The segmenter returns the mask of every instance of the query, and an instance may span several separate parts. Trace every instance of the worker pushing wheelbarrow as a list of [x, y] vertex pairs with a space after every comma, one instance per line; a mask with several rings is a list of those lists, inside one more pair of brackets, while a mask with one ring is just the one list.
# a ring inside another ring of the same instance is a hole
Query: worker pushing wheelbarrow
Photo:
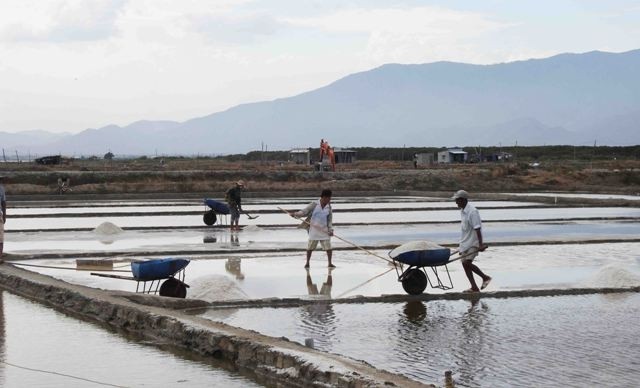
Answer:
[[239, 222], [240, 213], [245, 213], [249, 219], [254, 219], [259, 216], [250, 216], [247, 212], [243, 211], [241, 203], [241, 194], [245, 187], [244, 181], [240, 180], [235, 183], [235, 186], [226, 191], [225, 196], [225, 201], [226, 203], [212, 199], [206, 198], [204, 201], [205, 205], [211, 209], [206, 211], [203, 218], [205, 224], [210, 226], [214, 224], [218, 218], [217, 215], [231, 215], [231, 221], [230, 226], [232, 231], [240, 231]]
[[[451, 277], [447, 265], [453, 262], [461, 259], [476, 252], [475, 250], [452, 259], [451, 256], [458, 252], [428, 241], [413, 241], [401, 245], [392, 250], [388, 254], [393, 261], [398, 277], [398, 281], [402, 283], [403, 288], [408, 294], [415, 295], [419, 295], [425, 290], [428, 284], [431, 288], [444, 290], [448, 290], [453, 288]], [[446, 274], [446, 279], [443, 273], [438, 273], [438, 267], [443, 267]], [[432, 281], [426, 268], [429, 267], [431, 274], [435, 279]], [[404, 269], [404, 264], [409, 267]]]

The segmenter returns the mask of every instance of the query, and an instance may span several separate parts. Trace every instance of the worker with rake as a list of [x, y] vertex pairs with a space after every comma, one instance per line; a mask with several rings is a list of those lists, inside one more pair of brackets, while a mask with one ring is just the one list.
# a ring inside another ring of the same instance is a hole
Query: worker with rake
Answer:
[[301, 226], [308, 230], [309, 239], [306, 254], [306, 261], [305, 268], [309, 268], [311, 255], [319, 243], [327, 255], [329, 268], [336, 268], [332, 263], [332, 257], [331, 236], [333, 236], [332, 215], [332, 211], [330, 203], [333, 192], [329, 189], [324, 189], [321, 193], [320, 199], [312, 202], [304, 208], [296, 212], [288, 212], [290, 216], [295, 218], [306, 217]]

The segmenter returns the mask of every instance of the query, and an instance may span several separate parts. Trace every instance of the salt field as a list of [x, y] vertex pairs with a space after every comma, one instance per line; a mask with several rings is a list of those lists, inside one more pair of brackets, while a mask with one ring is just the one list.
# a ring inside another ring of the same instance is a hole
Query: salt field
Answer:
[[[454, 247], [459, 237], [459, 211], [449, 199], [397, 197], [341, 198], [335, 205], [334, 263], [338, 268], [329, 270], [324, 252], [313, 252], [310, 270], [303, 269], [307, 232], [295, 227], [298, 223], [277, 208], [300, 209], [307, 200], [252, 200], [245, 209], [260, 215], [255, 221], [240, 217], [245, 230], [233, 233], [217, 224], [211, 227], [202, 223], [203, 206], [180, 201], [159, 201], [153, 211], [142, 203], [120, 201], [115, 209], [106, 203], [66, 203], [66, 207], [32, 206], [9, 211], [21, 217], [7, 220], [5, 251], [15, 265], [72, 283], [102, 289], [136, 292], [136, 281], [96, 276], [89, 272], [130, 276], [130, 262], [150, 258], [177, 257], [191, 260], [185, 271], [185, 282], [190, 285], [186, 298], [208, 301], [214, 306], [191, 312], [204, 318], [299, 342], [312, 341], [315, 348], [357, 359], [425, 383], [441, 383], [444, 371], [452, 370], [457, 386], [582, 386], [589, 384], [608, 386], [628, 386], [640, 377], [633, 366], [640, 353], [634, 322], [640, 309], [638, 293], [623, 291], [640, 286], [640, 209], [633, 207], [550, 207], [530, 202], [508, 201], [478, 201], [485, 240], [490, 246], [475, 262], [494, 278], [485, 295], [497, 292], [607, 288], [620, 289], [620, 293], [534, 297], [481, 298], [477, 300], [413, 300], [406, 296], [394, 267], [388, 264], [389, 250], [408, 241], [427, 240]], [[428, 294], [458, 293], [469, 287], [459, 261], [447, 265], [453, 288], [447, 291], [426, 288]], [[79, 271], [76, 262], [79, 258], [110, 261], [115, 271]], [[305, 303], [280, 307], [268, 307], [269, 298], [299, 300]], [[406, 300], [391, 303], [367, 302], [383, 295], [399, 295]], [[437, 268], [441, 276], [447, 276], [443, 266]], [[219, 370], [222, 378], [236, 379]]]

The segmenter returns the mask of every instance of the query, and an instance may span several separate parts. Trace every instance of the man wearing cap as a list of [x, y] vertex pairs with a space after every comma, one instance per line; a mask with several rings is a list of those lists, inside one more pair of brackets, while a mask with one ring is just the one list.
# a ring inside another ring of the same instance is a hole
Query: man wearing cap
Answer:
[[231, 219], [230, 228], [232, 231], [236, 231], [240, 230], [239, 226], [239, 222], [240, 212], [242, 212], [241, 203], [241, 193], [245, 186], [244, 182], [242, 180], [238, 180], [235, 185], [235, 186], [227, 190], [225, 197], [230, 209]]
[[[464, 190], [458, 190], [452, 197], [461, 211], [461, 237], [459, 247], [459, 252], [460, 256], [464, 256], [461, 260], [465, 273], [472, 287], [464, 292], [478, 292], [488, 286], [492, 278], [484, 273], [473, 263], [473, 259], [479, 254], [477, 253], [485, 250], [486, 246], [483, 242], [481, 219], [478, 210], [468, 200], [470, 195]], [[481, 287], [478, 288], [473, 275], [474, 273], [480, 276], [483, 280]]]
[[1, 215], [0, 232], [0, 263], [4, 262], [2, 259], [4, 244], [4, 225], [6, 221], [6, 198], [4, 186], [4, 182], [5, 178], [4, 176], [0, 176], [0, 208], [1, 212], [0, 217]]

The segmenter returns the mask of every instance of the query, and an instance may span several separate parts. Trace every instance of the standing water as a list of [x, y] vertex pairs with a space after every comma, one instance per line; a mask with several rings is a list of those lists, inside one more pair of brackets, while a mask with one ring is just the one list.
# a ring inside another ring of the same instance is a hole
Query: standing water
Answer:
[[173, 387], [177, 386], [192, 387], [260, 387], [253, 380], [208, 359], [197, 359], [191, 354], [181, 354], [173, 349], [161, 349], [156, 345], [134, 341], [95, 325], [78, 320], [6, 292], [0, 292], [0, 386], [8, 388], [37, 387], [55, 388], [115, 386], [120, 387]]

